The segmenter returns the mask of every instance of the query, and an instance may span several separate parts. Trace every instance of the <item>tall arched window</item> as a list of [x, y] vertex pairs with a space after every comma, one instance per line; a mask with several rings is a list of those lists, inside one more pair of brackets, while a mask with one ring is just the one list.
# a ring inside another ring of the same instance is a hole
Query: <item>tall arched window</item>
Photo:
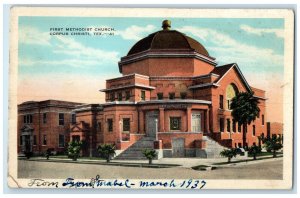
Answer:
[[231, 109], [231, 102], [233, 98], [237, 95], [238, 91], [237, 87], [233, 84], [229, 84], [226, 89], [226, 102], [227, 100], [226, 106], [227, 104], [227, 109]]

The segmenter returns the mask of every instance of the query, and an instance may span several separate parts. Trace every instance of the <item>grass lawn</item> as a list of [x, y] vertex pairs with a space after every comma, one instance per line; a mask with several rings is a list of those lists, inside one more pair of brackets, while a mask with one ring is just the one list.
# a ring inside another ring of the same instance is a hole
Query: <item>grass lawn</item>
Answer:
[[[267, 159], [271, 159], [274, 157], [270, 156], [267, 156], [269, 157], [263, 157], [255, 159], [257, 160], [249, 159], [234, 161], [232, 161], [228, 163], [226, 160], [226, 162], [222, 162], [211, 164], [214, 165], [218, 165], [233, 164], [245, 162], [256, 161]], [[278, 156], [275, 158], [279, 158], [283, 156]]]
[[[262, 152], [256, 155], [257, 157], [262, 156], [271, 156], [274, 154], [271, 152]], [[284, 154], [281, 152], [276, 152], [277, 156], [279, 154]], [[247, 156], [252, 157], [254, 156], [250, 154]]]
[[[67, 155], [52, 155], [54, 156], [50, 156], [50, 160], [51, 158], [60, 159], [69, 159]], [[77, 159], [81, 159], [94, 160], [105, 160], [103, 158], [97, 157], [80, 157]]]

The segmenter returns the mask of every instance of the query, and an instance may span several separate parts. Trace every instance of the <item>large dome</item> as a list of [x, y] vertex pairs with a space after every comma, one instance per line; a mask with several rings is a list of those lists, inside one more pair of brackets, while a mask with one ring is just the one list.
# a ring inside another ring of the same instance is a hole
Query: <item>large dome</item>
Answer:
[[192, 38], [191, 38], [180, 32], [175, 30], [170, 30], [170, 21], [165, 20], [163, 23], [163, 30], [153, 33], [137, 42], [130, 50], [127, 55], [131, 55], [145, 51], [150, 50], [183, 50], [194, 51], [200, 54], [205, 56], [210, 57], [208, 51], [199, 42]]

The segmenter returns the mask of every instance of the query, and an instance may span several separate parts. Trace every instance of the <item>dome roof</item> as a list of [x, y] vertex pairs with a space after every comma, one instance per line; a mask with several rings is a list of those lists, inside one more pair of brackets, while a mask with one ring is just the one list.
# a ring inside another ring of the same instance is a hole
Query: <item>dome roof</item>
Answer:
[[208, 51], [199, 42], [192, 38], [187, 36], [184, 34], [178, 31], [174, 30], [170, 30], [170, 21], [164, 21], [163, 24], [163, 30], [153, 33], [137, 42], [130, 50], [127, 55], [131, 55], [148, 50], [183, 50], [194, 51], [200, 54], [205, 56], [210, 57]]

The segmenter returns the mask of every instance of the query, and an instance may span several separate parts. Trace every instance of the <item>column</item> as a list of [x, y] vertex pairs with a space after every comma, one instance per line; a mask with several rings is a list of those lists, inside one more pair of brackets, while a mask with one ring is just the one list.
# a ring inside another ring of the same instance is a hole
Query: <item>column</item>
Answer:
[[155, 119], [155, 135], [156, 133], [155, 139], [157, 142], [158, 138], [158, 119]]
[[205, 112], [205, 131], [203, 131], [207, 134], [210, 133], [209, 120], [209, 110], [208, 108]]
[[192, 110], [191, 112], [192, 108], [191, 107], [187, 107], [186, 111], [187, 125], [187, 132], [191, 132], [192, 130], [191, 122]]
[[145, 120], [144, 111], [140, 110], [139, 111], [139, 119], [138, 117], [139, 121], [139, 133], [144, 134], [145, 132], [144, 126], [146, 126], [144, 124]]
[[123, 121], [119, 120], [119, 128], [120, 138], [120, 142], [122, 142], [122, 122]]
[[164, 132], [165, 131], [164, 126], [164, 108], [159, 108], [159, 132]]

